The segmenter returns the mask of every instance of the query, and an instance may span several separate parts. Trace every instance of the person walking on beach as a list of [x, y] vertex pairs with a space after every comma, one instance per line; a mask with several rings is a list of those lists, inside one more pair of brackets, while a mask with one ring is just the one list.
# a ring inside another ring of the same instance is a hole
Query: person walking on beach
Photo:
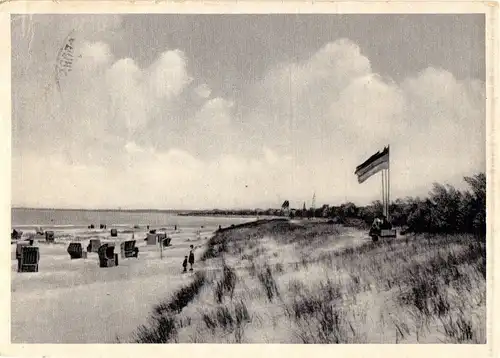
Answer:
[[188, 258], [188, 256], [185, 256], [185, 258], [183, 262], [183, 272], [187, 272]]
[[193, 245], [190, 245], [190, 249], [189, 257], [190, 271], [193, 271], [194, 260], [194, 252], [196, 248], [195, 249]]

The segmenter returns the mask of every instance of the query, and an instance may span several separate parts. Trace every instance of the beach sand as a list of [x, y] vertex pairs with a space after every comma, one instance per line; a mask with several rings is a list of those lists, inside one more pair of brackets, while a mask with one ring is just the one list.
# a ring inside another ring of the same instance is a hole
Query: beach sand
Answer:
[[[204, 245], [212, 235], [216, 227], [181, 229], [181, 232], [166, 231], [172, 239], [172, 246], [164, 249], [162, 260], [158, 246], [147, 246], [145, 241], [146, 231], [135, 231], [136, 244], [139, 248], [139, 258], [119, 259], [119, 266], [110, 268], [99, 268], [98, 253], [88, 253], [88, 258], [71, 260], [66, 250], [71, 241], [81, 241], [84, 251], [91, 238], [100, 238], [103, 243], [116, 242], [115, 253], [119, 253], [119, 242], [131, 239], [132, 233], [119, 233], [117, 238], [111, 238], [108, 230], [94, 230], [64, 231], [56, 232], [56, 244], [35, 243], [40, 249], [39, 273], [17, 273], [17, 260], [12, 259], [11, 264], [12, 277], [11, 284], [11, 337], [12, 343], [112, 343], [121, 340], [127, 340], [140, 324], [146, 323], [153, 306], [173, 293], [180, 287], [189, 283], [194, 272], [182, 273], [182, 263], [184, 256], [189, 254], [189, 245]], [[200, 248], [194, 252], [197, 260], [204, 248]], [[13, 259], [15, 256], [16, 244], [12, 244], [11, 249]], [[198, 240], [195, 230], [202, 230]]]

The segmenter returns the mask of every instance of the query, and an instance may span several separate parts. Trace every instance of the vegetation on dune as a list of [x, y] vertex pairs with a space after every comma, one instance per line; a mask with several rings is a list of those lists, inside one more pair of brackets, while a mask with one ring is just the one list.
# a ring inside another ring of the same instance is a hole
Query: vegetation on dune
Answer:
[[[435, 184], [428, 198], [396, 201], [392, 205], [393, 219], [397, 225], [407, 225], [412, 233], [396, 239], [386, 239], [375, 243], [370, 240], [342, 249], [335, 249], [335, 242], [348, 239], [353, 231], [345, 225], [304, 221], [300, 224], [280, 220], [261, 221], [220, 231], [210, 239], [201, 260], [212, 268], [210, 277], [199, 273], [192, 284], [176, 293], [171, 300], [155, 307], [149, 327], [141, 326], [136, 335], [136, 342], [216, 342], [327, 343], [486, 343], [486, 305], [485, 176], [481, 174], [466, 179], [470, 187], [469, 191], [459, 191], [449, 186]], [[349, 224], [367, 222], [382, 209], [375, 204], [362, 209], [346, 203], [342, 208], [342, 222]], [[190, 304], [191, 310], [184, 310]]]
[[[470, 189], [461, 191], [452, 186], [435, 183], [427, 198], [411, 197], [396, 200], [390, 204], [391, 221], [396, 226], [408, 227], [409, 231], [417, 233], [427, 232], [438, 233], [473, 233], [477, 235], [484, 236], [486, 232], [486, 177], [483, 172], [470, 177], [464, 178]], [[352, 203], [343, 204], [339, 207], [330, 207], [327, 212], [327, 217], [339, 217], [342, 222], [360, 218], [364, 223], [371, 224], [376, 216], [382, 214], [382, 203], [378, 200], [370, 205], [365, 207], [357, 207]]]

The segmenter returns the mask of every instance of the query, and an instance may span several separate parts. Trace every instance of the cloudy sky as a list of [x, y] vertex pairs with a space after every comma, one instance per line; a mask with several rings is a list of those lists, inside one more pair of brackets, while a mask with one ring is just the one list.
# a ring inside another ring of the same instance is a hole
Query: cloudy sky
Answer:
[[[378, 175], [359, 185], [353, 169], [386, 144], [391, 146], [391, 196], [426, 195], [434, 181], [461, 184], [463, 176], [485, 170], [485, 79], [484, 16], [476, 15], [61, 15], [12, 16], [12, 204], [16, 206], [78, 208], [190, 208], [279, 207], [286, 198], [296, 208], [316, 194], [317, 204], [339, 204], [347, 200], [364, 205], [381, 196], [381, 180]], [[72, 72], [62, 80], [60, 92], [54, 82], [54, 65], [59, 48], [71, 30], [75, 30], [77, 58]]]

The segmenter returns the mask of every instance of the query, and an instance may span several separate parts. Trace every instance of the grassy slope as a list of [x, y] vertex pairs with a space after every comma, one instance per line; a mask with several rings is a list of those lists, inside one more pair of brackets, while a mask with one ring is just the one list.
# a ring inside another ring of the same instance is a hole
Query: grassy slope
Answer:
[[205, 269], [196, 274], [192, 284], [155, 308], [149, 325], [139, 328], [134, 341], [157, 343], [163, 342], [324, 343], [486, 343], [486, 319], [485, 244], [469, 235], [439, 236], [412, 236], [373, 243], [367, 240], [349, 248], [341, 248], [352, 241], [353, 230], [340, 226], [320, 223], [297, 225], [281, 221], [233, 228], [219, 233], [212, 238], [203, 257]]

